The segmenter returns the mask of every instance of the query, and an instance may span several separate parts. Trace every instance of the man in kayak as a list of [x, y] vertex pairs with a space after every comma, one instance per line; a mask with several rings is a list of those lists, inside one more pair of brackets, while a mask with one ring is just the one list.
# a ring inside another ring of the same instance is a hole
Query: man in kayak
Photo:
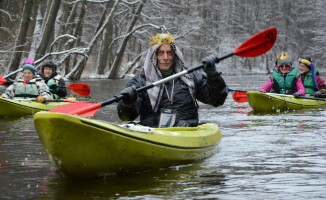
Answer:
[[292, 94], [296, 97], [304, 96], [306, 92], [305, 91], [304, 87], [300, 78], [299, 77], [299, 72], [297, 68], [294, 68], [287, 53], [285, 52], [281, 52], [278, 56], [276, 63], [275, 62], [275, 67], [272, 73], [272, 77], [268, 80], [266, 84], [261, 87], [258, 91], [263, 92], [268, 92], [284, 94]]
[[299, 58], [298, 63], [299, 61], [299, 68], [301, 81], [303, 82], [304, 87], [307, 94], [313, 95], [317, 97], [321, 95], [322, 93], [325, 94], [326, 92], [326, 88], [325, 81], [319, 76], [319, 72], [317, 68], [314, 65], [310, 57], [306, 57], [304, 58]]
[[182, 127], [193, 126], [197, 126], [199, 122], [198, 115], [198, 107], [197, 100], [215, 107], [223, 104], [228, 94], [228, 89], [220, 73], [216, 71], [215, 63], [213, 57], [208, 57], [202, 60], [206, 76], [201, 73], [196, 71], [185, 75], [168, 83], [157, 86], [142, 92], [137, 93], [136, 89], [148, 85], [186, 69], [182, 53], [176, 45], [173, 37], [169, 34], [158, 34], [154, 37], [151, 37], [151, 46], [142, 57], [139, 64], [144, 67], [141, 72], [132, 78], [125, 89], [120, 93], [125, 97], [119, 103], [117, 107], [120, 119], [124, 121], [134, 121], [139, 115], [141, 125], [153, 127], [164, 127], [177, 126]]
[[41, 79], [35, 76], [36, 69], [35, 71], [33, 60], [29, 59], [25, 59], [25, 63], [23, 69], [23, 76], [16, 81], [5, 90], [1, 97], [13, 99], [32, 98], [36, 98], [37, 102], [43, 103], [41, 102], [44, 102], [47, 98], [47, 100], [52, 99], [51, 94], [48, 87], [45, 83], [43, 83]]
[[63, 78], [57, 72], [57, 66], [54, 62], [50, 61], [45, 61], [44, 63], [43, 61], [41, 68], [41, 72], [39, 72], [39, 75], [48, 86], [53, 97], [53, 99], [65, 98], [67, 95], [66, 87], [65, 86], [65, 82]]

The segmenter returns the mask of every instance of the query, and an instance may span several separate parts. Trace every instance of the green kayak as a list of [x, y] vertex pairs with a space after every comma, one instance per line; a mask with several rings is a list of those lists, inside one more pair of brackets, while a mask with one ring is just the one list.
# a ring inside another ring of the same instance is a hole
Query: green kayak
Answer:
[[72, 103], [67, 101], [73, 101], [77, 99], [75, 98], [69, 98], [65, 100], [61, 100], [50, 102], [43, 103], [39, 103], [35, 101], [26, 99], [18, 100], [9, 99], [5, 98], [0, 98], [0, 117], [2, 118], [13, 117], [17, 117], [34, 114], [40, 111], [47, 111], [61, 105]]
[[130, 124], [121, 125], [117, 125], [102, 121], [84, 118], [60, 113], [44, 112], [39, 112], [34, 115], [34, 124], [41, 142], [51, 161], [58, 170], [66, 176], [81, 178], [96, 176], [102, 176], [129, 171], [139, 171], [177, 165], [191, 162], [205, 158], [217, 151], [222, 135], [218, 126], [213, 123], [202, 124], [197, 127], [181, 127], [159, 128], [153, 128]]
[[302, 97], [296, 98], [292, 95], [288, 95], [271, 93], [264, 93], [256, 91], [248, 91], [247, 94], [247, 98], [250, 105], [252, 109], [256, 112], [273, 112], [291, 110], [296, 110], [316, 108], [322, 107], [326, 106], [326, 100], [324, 99], [308, 97]]

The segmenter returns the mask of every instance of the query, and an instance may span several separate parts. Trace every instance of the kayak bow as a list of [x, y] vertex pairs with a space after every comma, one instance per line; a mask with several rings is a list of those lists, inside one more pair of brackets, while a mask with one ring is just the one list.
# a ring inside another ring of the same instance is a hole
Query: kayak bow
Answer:
[[302, 97], [296, 98], [292, 95], [279, 94], [271, 93], [264, 93], [256, 91], [248, 91], [247, 96], [249, 104], [254, 111], [257, 112], [271, 112], [291, 110], [297, 110], [314, 108], [318, 108], [326, 106], [326, 100], [324, 100], [316, 98]]
[[222, 136], [219, 128], [216, 124], [210, 123], [201, 125], [197, 127], [181, 127], [159, 128], [153, 128], [136, 125], [115, 125], [107, 122], [89, 119], [60, 113], [42, 112], [34, 114], [34, 124], [41, 142], [47, 154], [52, 162], [60, 172], [67, 176], [80, 178], [85, 177], [100, 176], [128, 171], [139, 171], [182, 164], [205, 158], [213, 154], [217, 149]]

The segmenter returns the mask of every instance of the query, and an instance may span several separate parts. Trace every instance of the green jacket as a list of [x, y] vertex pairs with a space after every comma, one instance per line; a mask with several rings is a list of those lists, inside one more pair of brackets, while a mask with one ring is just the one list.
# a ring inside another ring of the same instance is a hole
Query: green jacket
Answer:
[[[307, 94], [314, 95], [317, 90], [317, 89], [314, 82], [312, 74], [312, 71], [309, 71], [306, 75], [303, 82], [304, 87]], [[318, 73], [318, 69], [317, 70], [316, 67], [314, 72], [316, 76]], [[302, 77], [302, 75], [299, 76]]]
[[294, 68], [292, 68], [289, 73], [285, 74], [283, 74], [275, 70], [273, 70], [272, 76], [273, 86], [271, 92], [275, 93], [286, 94], [291, 94], [295, 93], [297, 89], [296, 87], [296, 83], [298, 76], [299, 78], [299, 73], [298, 69]]

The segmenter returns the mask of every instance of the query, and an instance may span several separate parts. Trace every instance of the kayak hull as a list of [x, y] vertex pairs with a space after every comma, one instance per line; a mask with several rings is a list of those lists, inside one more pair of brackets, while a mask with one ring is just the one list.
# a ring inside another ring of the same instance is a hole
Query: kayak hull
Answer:
[[51, 161], [61, 173], [67, 176], [80, 178], [84, 177], [101, 176], [129, 171], [139, 171], [176, 165], [187, 163], [205, 158], [217, 151], [218, 145], [222, 137], [219, 127], [215, 124], [210, 123], [194, 127], [148, 128], [150, 127], [135, 126], [134, 129], [127, 128], [101, 121], [88, 119], [59, 113], [41, 112], [34, 115], [34, 124], [41, 142]]
[[[12, 117], [18, 117], [28, 115], [32, 115], [38, 112], [43, 111], [47, 111], [56, 107], [69, 103], [70, 102], [55, 102], [39, 103], [35, 101], [17, 100], [10, 99], [4, 98], [0, 98], [0, 116], [1, 118]], [[68, 98], [71, 100], [75, 100], [75, 98]]]
[[326, 105], [326, 100], [316, 100], [305, 98], [296, 98], [292, 95], [285, 95], [269, 93], [265, 93], [254, 91], [248, 91], [247, 93], [247, 97], [249, 104], [254, 111], [257, 112], [274, 112], [292, 110], [298, 110], [316, 108], [325, 107]]

